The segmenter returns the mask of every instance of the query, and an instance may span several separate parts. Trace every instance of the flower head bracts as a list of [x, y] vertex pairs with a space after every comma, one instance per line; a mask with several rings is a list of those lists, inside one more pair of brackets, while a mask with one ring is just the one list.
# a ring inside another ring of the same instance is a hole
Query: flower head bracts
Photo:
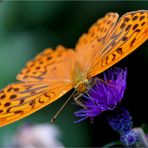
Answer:
[[121, 133], [119, 134], [124, 134], [128, 132], [132, 129], [133, 123], [132, 117], [129, 112], [128, 110], [123, 107], [122, 107], [115, 109], [109, 117], [108, 115], [108, 119], [107, 117], [109, 125], [111, 126], [113, 130], [116, 130], [114, 131]]
[[134, 146], [138, 141], [138, 136], [136, 131], [132, 129], [133, 125], [133, 123], [132, 116], [131, 116], [129, 111], [123, 107], [119, 107], [121, 108], [117, 108], [110, 114], [112, 115], [108, 116], [108, 122], [109, 124], [112, 128], [114, 130], [120, 134], [120, 140], [123, 145], [127, 147], [132, 146]]

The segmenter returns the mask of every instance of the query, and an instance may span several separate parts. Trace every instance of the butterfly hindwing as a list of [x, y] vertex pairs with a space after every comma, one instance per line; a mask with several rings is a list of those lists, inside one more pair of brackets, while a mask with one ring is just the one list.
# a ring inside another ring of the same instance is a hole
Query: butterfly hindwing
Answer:
[[[65, 66], [66, 65], [69, 63], [73, 64], [72, 60], [74, 55], [74, 51], [70, 49], [67, 49], [62, 46], [58, 46], [55, 51], [49, 48], [44, 50], [43, 52], [39, 54], [32, 60], [27, 63], [25, 69], [24, 67], [18, 75], [17, 74], [17, 79], [21, 81], [26, 81], [24, 82], [33, 81], [41, 81], [53, 79], [63, 79], [68, 80], [70, 79], [70, 75], [69, 73], [71, 65]], [[66, 75], [61, 71], [67, 71]], [[60, 68], [62, 67], [63, 69]], [[70, 59], [70, 63], [69, 61]]]

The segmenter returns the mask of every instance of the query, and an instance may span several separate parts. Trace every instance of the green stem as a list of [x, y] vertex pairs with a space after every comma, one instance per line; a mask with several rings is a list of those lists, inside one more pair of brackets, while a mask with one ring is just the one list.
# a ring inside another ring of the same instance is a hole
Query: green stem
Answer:
[[109, 143], [103, 146], [103, 148], [112, 147], [112, 146], [121, 145], [121, 142], [119, 141], [115, 141], [110, 143]]

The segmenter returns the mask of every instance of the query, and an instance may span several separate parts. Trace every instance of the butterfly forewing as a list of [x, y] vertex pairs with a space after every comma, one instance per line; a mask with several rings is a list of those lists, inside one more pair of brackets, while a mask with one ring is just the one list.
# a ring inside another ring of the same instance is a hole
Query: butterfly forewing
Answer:
[[92, 26], [88, 31], [88, 33], [82, 35], [79, 40], [77, 44], [76, 43], [76, 48], [77, 56], [79, 61], [83, 66], [84, 71], [87, 71], [90, 66], [91, 62], [98, 51], [105, 46], [105, 44], [104, 40], [108, 37], [115, 25], [118, 18], [118, 14], [116, 13], [114, 13], [110, 12], [112, 13], [107, 13], [104, 17], [100, 19], [94, 24]]
[[56, 100], [67, 92], [72, 88], [72, 85], [71, 85], [67, 83], [59, 82], [60, 83], [54, 82], [49, 83], [41, 82], [21, 82], [19, 83], [11, 84], [6, 87], [2, 90], [0, 92], [0, 126], [3, 126], [9, 124], [27, 116], [49, 104]]
[[55, 51], [48, 49], [44, 50], [43, 52], [36, 56], [34, 60], [28, 62], [26, 66], [17, 77], [18, 80], [25, 81], [9, 85], [2, 90], [0, 92], [0, 126], [3, 126], [25, 117], [34, 112], [51, 103], [59, 98], [67, 92], [73, 87], [72, 83], [71, 70], [74, 67], [75, 55], [74, 51], [70, 49], [67, 49], [62, 46], [58, 46]]
[[88, 78], [98, 74], [110, 67], [122, 59], [133, 51], [144, 42], [147, 40], [148, 36], [148, 11], [144, 10], [140, 10], [142, 11], [137, 11], [128, 13], [122, 16], [121, 18], [116, 25], [112, 33], [106, 43], [106, 46], [103, 48], [99, 50], [91, 64], [91, 66], [88, 73]]

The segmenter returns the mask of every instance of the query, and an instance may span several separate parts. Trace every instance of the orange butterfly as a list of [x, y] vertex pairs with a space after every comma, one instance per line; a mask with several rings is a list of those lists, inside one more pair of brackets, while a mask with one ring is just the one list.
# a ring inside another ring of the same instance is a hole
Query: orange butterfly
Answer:
[[122, 59], [133, 51], [145, 41], [147, 40], [148, 36], [148, 10], [140, 10], [139, 11], [129, 12], [124, 15], [118, 20], [118, 13], [107, 13], [104, 17], [100, 19], [89, 29], [88, 33], [83, 34], [76, 45], [75, 50], [71, 49], [67, 49], [62, 46], [58, 46], [55, 51], [51, 49], [47, 49], [38, 55], [32, 60], [27, 63], [26, 67], [22, 69], [21, 73], [17, 74], [17, 79], [20, 80], [18, 83], [14, 83], [7, 86], [0, 91], [0, 127], [16, 121], [27, 116], [49, 104], [56, 100], [73, 88], [75, 88], [79, 94], [83, 94], [88, 88], [91, 78], [96, 75], [104, 71]]

